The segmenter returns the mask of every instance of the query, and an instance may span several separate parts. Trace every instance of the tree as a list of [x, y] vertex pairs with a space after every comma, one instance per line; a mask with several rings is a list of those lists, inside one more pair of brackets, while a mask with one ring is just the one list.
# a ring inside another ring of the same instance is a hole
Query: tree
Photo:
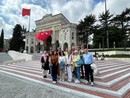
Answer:
[[100, 25], [96, 25], [95, 28], [93, 38], [93, 47], [96, 48], [104, 48], [104, 40], [105, 42], [104, 37], [104, 31], [101, 27]]
[[83, 21], [82, 19], [80, 22], [77, 26], [77, 33], [78, 31], [77, 36], [78, 34], [78, 40], [82, 43], [80, 44], [86, 43], [87, 47], [88, 45], [89, 40], [90, 42], [89, 38], [89, 34], [90, 36], [93, 32], [94, 24], [96, 20], [95, 17], [95, 15], [91, 15], [93, 14], [86, 16]]
[[111, 19], [113, 15], [110, 14], [109, 10], [107, 10], [106, 12], [105, 10], [105, 14], [103, 11], [103, 13], [99, 15], [99, 20], [101, 23], [101, 27], [103, 31], [102, 34], [103, 32], [102, 36], [105, 37], [103, 38], [108, 40], [104, 41], [105, 43], [104, 47], [110, 48], [109, 47], [109, 34], [108, 30], [109, 32], [108, 28], [111, 23]]
[[11, 50], [20, 51], [20, 49], [24, 47], [23, 34], [21, 25], [17, 24], [16, 24], [14, 29], [13, 30], [13, 36], [10, 41], [10, 48]]
[[0, 39], [0, 51], [3, 51], [4, 45], [4, 32], [2, 28]]
[[126, 8], [125, 11], [124, 10], [121, 14], [117, 15], [115, 15], [117, 16], [113, 18], [113, 21], [115, 25], [116, 26], [121, 29], [121, 32], [120, 32], [122, 36], [122, 40], [123, 38], [122, 42], [124, 46], [124, 49], [126, 49], [127, 41], [128, 37], [127, 33], [130, 19], [130, 9]]

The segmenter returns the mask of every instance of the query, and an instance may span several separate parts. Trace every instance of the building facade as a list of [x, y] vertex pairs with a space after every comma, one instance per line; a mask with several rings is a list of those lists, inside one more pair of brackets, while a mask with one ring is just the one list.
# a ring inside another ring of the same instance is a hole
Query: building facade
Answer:
[[4, 39], [4, 51], [9, 50], [10, 46], [10, 39]]
[[36, 39], [35, 36], [36, 33], [40, 31], [52, 30], [53, 32], [51, 36], [52, 38], [52, 47], [54, 51], [56, 48], [56, 41], [58, 41], [60, 46], [62, 50], [66, 50], [66, 48], [71, 49], [72, 47], [77, 45], [77, 40], [76, 36], [77, 32], [76, 31], [76, 26], [78, 25], [69, 22], [64, 15], [60, 13], [61, 14], [54, 15], [50, 14], [44, 15], [42, 19], [38, 20], [34, 23], [36, 23], [36, 30], [33, 32], [26, 33], [25, 44], [25, 49], [30, 53], [32, 53], [38, 51], [38, 50], [43, 51], [44, 49], [44, 42], [41, 41]]

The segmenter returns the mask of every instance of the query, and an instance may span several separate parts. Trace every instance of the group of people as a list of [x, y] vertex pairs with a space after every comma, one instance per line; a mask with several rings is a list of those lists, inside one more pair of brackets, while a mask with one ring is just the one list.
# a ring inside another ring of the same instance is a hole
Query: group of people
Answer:
[[91, 64], [94, 63], [94, 59], [92, 54], [88, 52], [88, 49], [83, 47], [82, 45], [81, 49], [78, 45], [77, 48], [74, 50], [69, 50], [63, 51], [59, 48], [58, 47], [58, 51], [53, 51], [51, 50], [47, 52], [48, 51], [44, 51], [44, 52], [40, 60], [41, 62], [42, 67], [43, 71], [43, 78], [47, 78], [48, 69], [51, 75], [52, 79], [52, 83], [56, 84], [58, 80], [58, 76], [60, 77], [59, 81], [65, 81], [65, 73], [67, 73], [67, 78], [68, 82], [72, 82], [73, 80], [73, 72], [75, 71], [76, 80], [75, 78], [74, 82], [76, 83], [80, 83], [80, 79], [81, 77], [86, 79], [86, 84], [90, 83], [93, 87], [94, 83], [93, 70], [91, 67]]
[[105, 58], [105, 56], [103, 52], [102, 55], [99, 55], [97, 52], [96, 54], [96, 60], [104, 60]]

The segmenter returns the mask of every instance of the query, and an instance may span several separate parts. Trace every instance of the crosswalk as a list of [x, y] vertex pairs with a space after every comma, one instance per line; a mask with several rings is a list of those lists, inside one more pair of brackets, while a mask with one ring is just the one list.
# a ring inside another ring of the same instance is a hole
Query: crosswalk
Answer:
[[81, 79], [81, 83], [79, 84], [75, 84], [74, 82], [70, 82], [72, 83], [66, 81], [62, 82], [60, 81], [56, 84], [52, 84], [51, 77], [48, 73], [48, 78], [43, 78], [42, 73], [41, 66], [39, 60], [32, 60], [34, 61], [29, 61], [17, 63], [10, 64], [4, 65], [0, 65], [0, 72], [2, 72], [21, 78], [26, 79], [33, 82], [43, 84], [41, 85], [46, 86], [55, 89], [64, 91], [68, 93], [77, 94], [81, 96], [85, 96], [87, 98], [126, 98], [130, 98], [130, 63], [123, 62], [119, 61], [112, 60], [96, 61], [96, 63], [100, 72], [100, 74], [96, 76], [94, 76], [94, 85], [93, 87], [84, 83], [87, 81], [85, 79]]

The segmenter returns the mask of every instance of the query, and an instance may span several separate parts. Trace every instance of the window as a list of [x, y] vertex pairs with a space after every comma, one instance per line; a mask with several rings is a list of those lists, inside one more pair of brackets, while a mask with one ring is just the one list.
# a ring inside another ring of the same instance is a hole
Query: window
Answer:
[[67, 39], [67, 35], [65, 31], [65, 34], [64, 39], [66, 40]]
[[28, 44], [28, 37], [26, 43]]
[[31, 44], [33, 44], [33, 37], [31, 40]]
[[72, 32], [72, 39], [74, 39], [74, 32]]

